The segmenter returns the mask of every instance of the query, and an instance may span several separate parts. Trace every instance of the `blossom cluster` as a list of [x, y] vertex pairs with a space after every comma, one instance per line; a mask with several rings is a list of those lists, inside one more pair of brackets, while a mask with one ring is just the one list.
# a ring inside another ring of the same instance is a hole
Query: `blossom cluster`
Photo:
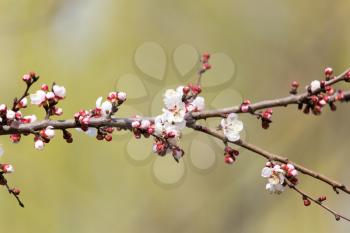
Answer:
[[298, 179], [295, 177], [298, 175], [298, 171], [295, 169], [294, 165], [290, 164], [291, 163], [281, 165], [272, 163], [273, 162], [267, 162], [264, 168], [262, 169], [261, 176], [268, 179], [268, 183], [266, 185], [266, 190], [273, 194], [281, 194], [284, 190], [284, 188], [286, 185], [285, 179], [287, 179], [294, 185], [298, 184]]
[[[97, 140], [101, 140], [112, 141], [112, 134], [115, 128], [111, 127], [103, 127], [97, 128], [89, 127], [89, 124], [92, 118], [99, 118], [103, 117], [105, 118], [109, 118], [118, 111], [118, 107], [126, 101], [127, 96], [125, 92], [110, 92], [107, 97], [105, 101], [103, 101], [103, 97], [99, 97], [96, 101], [96, 105], [94, 109], [90, 110], [81, 110], [74, 114], [74, 120], [81, 126], [77, 130], [81, 130], [92, 136], [96, 136]], [[64, 135], [65, 139], [71, 141], [71, 136], [68, 131]]]
[[194, 112], [198, 112], [203, 110], [205, 106], [205, 102], [204, 98], [198, 95], [201, 91], [201, 86], [190, 84], [186, 86], [180, 86], [175, 89], [170, 89], [166, 90], [163, 100], [164, 104], [163, 113], [159, 115], [152, 121], [145, 119], [139, 120], [140, 117], [136, 117], [132, 124], [133, 131], [136, 138], [140, 138], [142, 134], [146, 137], [152, 135], [156, 138], [153, 147], [153, 151], [159, 155], [163, 156], [168, 153], [171, 153], [177, 162], [184, 155], [184, 151], [179, 147], [178, 143], [181, 136], [181, 130], [186, 127], [185, 117], [187, 113]]
[[60, 100], [64, 99], [66, 95], [66, 91], [65, 87], [54, 84], [53, 85], [51, 89], [52, 90], [49, 90], [49, 86], [47, 84], [43, 84], [40, 89], [35, 92], [35, 93], [30, 95], [31, 103], [40, 107], [43, 107], [46, 111], [49, 116], [54, 115], [55, 115], [59, 116], [63, 114], [63, 109], [56, 106]]

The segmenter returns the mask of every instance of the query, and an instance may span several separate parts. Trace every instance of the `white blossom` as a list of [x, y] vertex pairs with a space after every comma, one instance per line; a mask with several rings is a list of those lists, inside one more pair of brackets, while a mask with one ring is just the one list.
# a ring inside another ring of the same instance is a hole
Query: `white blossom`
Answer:
[[228, 140], [234, 142], [234, 141], [238, 141], [240, 138], [240, 133], [243, 129], [243, 125], [242, 121], [238, 120], [238, 118], [237, 114], [233, 113], [231, 113], [224, 119], [222, 119], [221, 124], [221, 126], [223, 130], [224, 135], [226, 136]]
[[278, 165], [273, 166], [275, 167], [264, 167], [262, 170], [261, 176], [268, 179], [268, 183], [266, 185], [266, 190], [267, 190], [271, 193], [278, 194], [282, 193], [284, 190], [284, 186], [283, 186], [285, 179], [284, 174], [285, 176], [285, 171]]
[[141, 129], [148, 129], [149, 128], [151, 124], [149, 120], [142, 120], [140, 126]]
[[31, 94], [30, 96], [31, 102], [31, 104], [38, 105], [42, 104], [45, 100], [46, 102], [46, 93], [44, 91], [40, 90], [38, 90], [35, 94]]
[[102, 116], [107, 116], [112, 110], [112, 104], [111, 102], [107, 100], [102, 103], [102, 97], [99, 97], [96, 102], [96, 108], [101, 109], [101, 112]]
[[11, 120], [15, 119], [15, 115], [16, 116], [14, 111], [10, 110], [7, 110], [6, 117], [7, 119]]
[[60, 98], [64, 98], [66, 94], [66, 90], [65, 87], [57, 85], [54, 85], [53, 87], [53, 91], [56, 96]]
[[312, 81], [310, 85], [311, 91], [313, 93], [321, 87], [321, 85], [320, 81], [316, 80], [315, 80], [313, 81]]
[[183, 105], [182, 99], [183, 95], [182, 91], [176, 91], [172, 89], [167, 89], [169, 90], [166, 90], [163, 101], [164, 101], [165, 106], [168, 110], [172, 110], [180, 107], [179, 106], [179, 105]]
[[191, 104], [195, 107], [195, 111], [200, 111], [204, 110], [205, 106], [205, 101], [203, 97], [197, 96], [193, 101]]

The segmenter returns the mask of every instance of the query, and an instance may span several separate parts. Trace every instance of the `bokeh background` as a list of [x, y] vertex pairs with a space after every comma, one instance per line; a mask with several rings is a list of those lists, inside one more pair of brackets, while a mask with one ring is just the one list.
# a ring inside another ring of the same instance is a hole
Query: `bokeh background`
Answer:
[[[20, 77], [33, 69], [41, 75], [41, 82], [58, 82], [66, 87], [69, 96], [61, 104], [64, 110], [63, 118], [70, 118], [78, 109], [93, 107], [97, 97], [114, 89], [119, 78], [128, 72], [138, 76], [145, 87], [146, 97], [128, 102], [126, 115], [133, 110], [149, 114], [149, 106], [156, 91], [166, 86], [189, 81], [195, 74], [195, 68], [185, 77], [181, 77], [171, 62], [174, 49], [183, 44], [188, 44], [200, 51], [221, 52], [231, 57], [235, 65], [234, 81], [206, 89], [203, 95], [212, 100], [225, 87], [237, 91], [253, 101], [287, 95], [291, 80], [299, 80], [303, 86], [315, 79], [321, 78], [324, 67], [331, 66], [339, 73], [350, 65], [349, 1], [281, 1], [273, 0], [251, 1], [242, 0], [192, 1], [179, 0], [175, 1], [153, 0], [143, 1], [121, 0], [30, 0], [0, 0], [0, 91], [1, 103], [10, 103], [13, 97], [24, 89]], [[21, 210], [3, 188], [0, 192], [1, 210], [0, 217], [1, 231], [14, 233], [23, 232], [216, 232], [349, 232], [350, 225], [344, 221], [337, 222], [327, 213], [314, 205], [305, 208], [300, 197], [290, 190], [279, 196], [269, 195], [264, 189], [266, 181], [259, 176], [265, 160], [244, 150], [237, 163], [231, 166], [224, 165], [219, 145], [214, 147], [218, 159], [212, 167], [202, 171], [193, 167], [188, 153], [181, 166], [187, 168], [181, 181], [173, 185], [162, 185], [154, 176], [154, 156], [150, 156], [145, 163], [132, 160], [126, 147], [131, 135], [116, 136], [112, 143], [101, 142], [73, 130], [75, 143], [67, 144], [57, 136], [42, 152], [34, 150], [32, 137], [25, 137], [19, 145], [11, 144], [6, 136], [0, 139], [5, 152], [0, 162], [11, 162], [17, 171], [8, 178], [10, 183], [20, 187], [26, 208]], [[258, 121], [248, 116], [243, 117], [248, 141], [271, 151], [280, 154], [350, 185], [348, 133], [349, 129], [349, 106], [343, 104], [334, 114], [327, 110], [319, 117], [303, 115], [293, 107], [274, 111], [274, 122], [269, 130], [262, 130]], [[167, 60], [163, 80], [153, 81], [136, 66], [134, 57], [136, 49], [146, 41], [152, 41], [162, 46]], [[307, 177], [301, 177], [300, 187], [315, 195], [324, 194], [328, 196], [327, 204], [350, 216], [350, 197], [344, 194], [336, 196], [328, 186]], [[39, 109], [33, 107], [23, 112], [44, 116]], [[219, 104], [228, 105], [233, 104], [229, 98]], [[207, 150], [192, 152], [205, 154]], [[175, 173], [177, 168], [169, 163]], [[127, 88], [134, 88], [132, 81]]]

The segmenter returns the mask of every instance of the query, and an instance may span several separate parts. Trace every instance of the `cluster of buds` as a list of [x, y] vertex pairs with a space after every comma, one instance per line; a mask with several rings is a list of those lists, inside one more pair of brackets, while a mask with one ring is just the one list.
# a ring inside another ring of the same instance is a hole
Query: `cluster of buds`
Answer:
[[119, 106], [120, 105], [124, 102], [125, 102], [127, 96], [125, 92], [110, 92], [108, 96], [107, 95], [107, 100], [108, 100], [112, 103], [113, 103], [117, 102]]
[[299, 172], [295, 169], [294, 165], [293, 165], [289, 163], [285, 164], [283, 164], [281, 165], [281, 169], [285, 171], [285, 176], [293, 185], [297, 185], [298, 181], [297, 177], [298, 173]]
[[266, 109], [266, 110], [262, 112], [261, 116], [262, 126], [263, 129], [268, 129], [271, 122], [272, 122], [271, 120], [273, 111], [272, 108], [270, 108]]
[[184, 86], [182, 92], [183, 90], [184, 97], [189, 97], [196, 96], [201, 93], [202, 90], [200, 85], [197, 85], [189, 83], [187, 86]]
[[112, 141], [113, 137], [112, 136], [113, 131], [114, 133], [114, 128], [112, 127], [102, 127], [98, 129], [97, 134], [96, 136], [97, 140], [104, 140], [108, 142]]
[[171, 145], [168, 141], [160, 138], [156, 138], [155, 142], [153, 144], [153, 152], [159, 155], [160, 156], [164, 156], [168, 153], [171, 153], [175, 161], [178, 162], [184, 155], [185, 154], [183, 149], [179, 148], [181, 147]]
[[229, 146], [226, 146], [224, 150], [224, 160], [226, 164], [230, 164], [234, 163], [234, 160], [235, 162], [237, 156], [239, 155], [239, 151], [234, 149]]
[[95, 115], [93, 113], [82, 109], [78, 112], [74, 114], [74, 117], [75, 121], [80, 123], [81, 128], [83, 131], [87, 131], [88, 130], [88, 126], [90, 122], [90, 118]]
[[[305, 107], [303, 111], [307, 115], [311, 110], [314, 115], [320, 115], [322, 112], [323, 107], [327, 105], [328, 104], [331, 110], [335, 112], [336, 108], [335, 102], [338, 101], [343, 101], [344, 99], [344, 93], [342, 90], [338, 90], [336, 93], [333, 88], [326, 88], [330, 86], [326, 86], [325, 89], [325, 93], [320, 93], [316, 95], [312, 95], [308, 97]], [[302, 109], [303, 105], [304, 104], [299, 104], [299, 109]]]
[[[303, 110], [304, 113], [307, 114], [311, 112], [315, 115], [320, 115], [324, 106], [328, 104], [332, 111], [336, 111], [335, 101], [344, 101], [344, 92], [341, 90], [335, 90], [331, 85], [327, 85], [325, 80], [313, 80], [308, 87], [309, 96], [305, 101], [298, 104], [298, 108]], [[330, 67], [325, 69], [326, 80], [330, 80], [330, 79], [334, 78], [333, 71]], [[350, 79], [350, 71], [344, 77], [345, 80]], [[304, 106], [305, 103], [305, 108]]]
[[[84, 131], [88, 131], [90, 129], [89, 125], [92, 118], [99, 118], [104, 117], [109, 118], [118, 111], [118, 107], [125, 102], [126, 98], [126, 93], [122, 92], [110, 92], [104, 102], [102, 102], [103, 98], [99, 97], [96, 101], [96, 105], [94, 109], [88, 111], [86, 110], [81, 110], [73, 115], [76, 122], [80, 124], [80, 128]], [[111, 133], [113, 132], [114, 128], [110, 127], [102, 127], [98, 129], [96, 137], [98, 140], [102, 140], [111, 141], [112, 137]], [[72, 139], [66, 139], [68, 143]]]
[[35, 93], [30, 95], [31, 103], [32, 104], [39, 106], [44, 108], [48, 116], [50, 116], [54, 115], [59, 116], [63, 114], [63, 109], [56, 106], [60, 100], [64, 99], [66, 95], [66, 91], [65, 87], [57, 85], [54, 83], [50, 91], [48, 84], [43, 84], [40, 89], [35, 92]]
[[39, 76], [34, 72], [30, 72], [30, 73], [23, 75], [22, 79], [27, 85], [31, 85], [39, 79]]
[[17, 109], [12, 110], [8, 108], [5, 104], [1, 104], [0, 107], [0, 125], [4, 126], [5, 125], [10, 125], [14, 122], [23, 123], [31, 123], [35, 121], [37, 119], [35, 115], [25, 116], [23, 116], [21, 112]]
[[251, 101], [249, 100], [244, 100], [240, 106], [240, 111], [244, 113], [247, 112], [251, 111], [250, 110]]
[[[21, 112], [20, 112], [18, 108], [13, 108], [13, 110], [9, 109], [8, 108], [5, 104], [1, 104], [0, 107], [0, 127], [9, 126], [20, 123], [25, 124], [35, 122], [37, 119], [35, 115], [23, 116]], [[21, 135], [19, 134], [12, 134], [11, 133], [10, 138], [13, 143], [17, 143], [21, 140]]]
[[141, 119], [141, 117], [139, 116], [135, 116], [135, 120], [133, 120], [131, 124], [132, 130], [136, 139], [140, 139], [142, 134], [145, 138], [149, 138], [149, 136], [153, 134], [155, 130], [155, 126], [154, 123], [147, 119]]
[[55, 136], [55, 132], [54, 127], [50, 126], [49, 126], [44, 129], [40, 131], [39, 132], [34, 138], [34, 145], [35, 149], [39, 150], [43, 150], [45, 145], [45, 143], [49, 143], [51, 139]]
[[200, 60], [202, 65], [200, 70], [199, 71], [200, 74], [202, 74], [208, 70], [211, 69], [211, 65], [209, 64], [210, 54], [206, 52], [206, 53], [203, 54], [201, 58], [201, 60]]
[[298, 82], [294, 80], [293, 82], [292, 80], [290, 94], [296, 95], [297, 94], [297, 90], [299, 86], [299, 83]]
[[163, 140], [156, 138], [155, 142], [153, 144], [153, 152], [159, 155], [160, 156], [165, 156], [167, 152], [168, 148], [168, 143], [164, 140]]

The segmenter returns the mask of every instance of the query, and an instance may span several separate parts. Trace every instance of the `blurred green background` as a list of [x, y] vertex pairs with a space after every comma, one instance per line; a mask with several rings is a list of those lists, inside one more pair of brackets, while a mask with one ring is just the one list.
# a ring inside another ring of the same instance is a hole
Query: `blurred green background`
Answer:
[[[33, 69], [41, 75], [41, 82], [50, 83], [54, 81], [66, 87], [68, 96], [60, 105], [64, 110], [63, 118], [69, 118], [81, 108], [92, 108], [97, 97], [106, 94], [117, 86], [119, 78], [128, 73], [136, 75], [144, 88], [145, 95], [126, 102], [124, 115], [128, 115], [135, 111], [150, 115], [150, 106], [156, 93], [163, 88], [192, 80], [195, 68], [182, 78], [174, 67], [172, 56], [178, 46], [188, 44], [200, 51], [221, 52], [233, 59], [235, 67], [234, 77], [224, 84], [203, 89], [208, 101], [224, 89], [238, 91], [244, 97], [254, 101], [287, 95], [292, 79], [299, 80], [303, 86], [320, 77], [325, 66], [332, 66], [338, 74], [350, 66], [349, 1], [291, 1], [263, 0], [174, 1], [158, 0], [139, 1], [125, 0], [46, 0], [0, 0], [0, 51], [1, 103], [11, 103], [12, 97], [20, 95], [24, 85], [19, 77]], [[216, 144], [212, 144], [217, 156], [214, 166], [203, 170], [193, 167], [190, 150], [179, 167], [171, 161], [155, 165], [156, 157], [151, 155], [144, 161], [135, 161], [127, 148], [131, 135], [116, 136], [112, 143], [101, 142], [73, 130], [75, 143], [67, 144], [57, 136], [42, 152], [34, 150], [32, 137], [25, 137], [19, 145], [11, 144], [5, 135], [1, 140], [5, 153], [2, 162], [11, 162], [17, 171], [8, 177], [10, 183], [21, 188], [26, 208], [21, 210], [3, 188], [0, 192], [1, 210], [1, 231], [14, 233], [21, 232], [248, 232], [349, 232], [350, 225], [342, 221], [337, 223], [332, 216], [314, 205], [304, 208], [300, 196], [289, 190], [279, 196], [269, 195], [264, 189], [266, 181], [259, 176], [265, 160], [245, 150], [235, 165], [228, 166], [222, 162], [222, 150]], [[350, 185], [348, 132], [349, 106], [343, 104], [335, 114], [327, 110], [319, 117], [305, 116], [292, 107], [274, 111], [274, 122], [269, 130], [262, 130], [258, 121], [248, 116], [243, 116], [248, 141], [271, 151], [280, 154]], [[134, 53], [146, 41], [152, 41], [163, 47], [166, 61], [162, 80], [152, 79], [135, 65]], [[327, 204], [350, 216], [350, 197], [343, 194], [336, 196], [328, 186], [302, 175], [300, 187], [315, 195], [324, 194], [328, 196]], [[181, 180], [171, 185], [162, 184], [160, 175], [167, 173], [168, 165], [175, 175], [181, 169]], [[43, 115], [39, 109], [32, 107], [23, 112]], [[219, 104], [229, 106], [233, 101], [225, 97]], [[133, 90], [134, 82], [125, 83], [124, 88]], [[193, 152], [205, 155], [207, 150]], [[186, 146], [191, 142], [184, 140]]]

